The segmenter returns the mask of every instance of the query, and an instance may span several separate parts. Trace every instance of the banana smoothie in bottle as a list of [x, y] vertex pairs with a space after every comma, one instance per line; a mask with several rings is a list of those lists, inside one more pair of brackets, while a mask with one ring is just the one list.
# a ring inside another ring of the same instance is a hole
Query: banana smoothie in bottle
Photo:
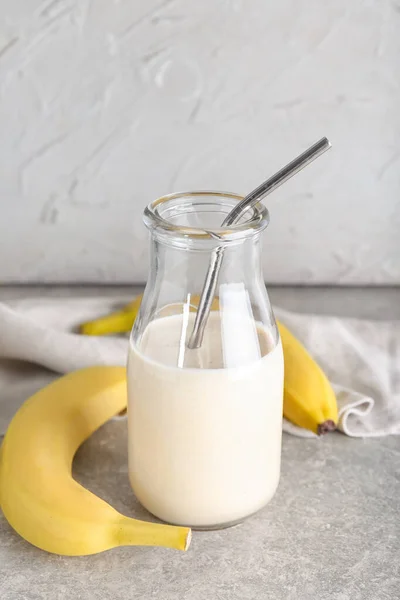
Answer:
[[218, 226], [239, 200], [236, 195], [197, 192], [164, 197], [150, 205], [145, 212], [145, 222], [152, 234], [152, 267], [140, 311], [131, 335], [128, 365], [129, 476], [134, 493], [147, 510], [166, 522], [207, 529], [227, 526], [239, 522], [264, 507], [273, 496], [279, 482], [281, 446], [283, 383], [283, 357], [280, 339], [261, 273], [260, 235], [267, 224], [268, 212], [261, 204], [249, 211], [244, 220], [224, 233], [224, 258], [218, 280], [216, 295], [200, 347], [192, 350], [188, 343], [193, 328], [197, 304], [215, 241]]

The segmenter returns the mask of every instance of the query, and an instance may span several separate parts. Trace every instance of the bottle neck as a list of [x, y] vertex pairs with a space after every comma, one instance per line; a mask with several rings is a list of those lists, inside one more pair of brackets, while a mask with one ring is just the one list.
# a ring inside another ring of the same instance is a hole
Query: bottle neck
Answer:
[[[204, 244], [200, 247], [192, 243], [182, 247], [169, 243], [171, 241], [154, 234], [151, 240], [151, 256], [150, 275], [153, 279], [155, 285], [171, 289], [175, 287], [184, 288], [189, 293], [200, 294], [203, 287], [212, 252], [218, 245], [214, 242], [209, 242], [209, 248], [205, 249]], [[217, 288], [221, 285], [242, 284], [246, 286], [251, 285], [263, 285], [261, 256], [262, 248], [260, 235], [256, 234], [239, 242], [230, 243], [223, 246], [223, 257], [219, 273]]]

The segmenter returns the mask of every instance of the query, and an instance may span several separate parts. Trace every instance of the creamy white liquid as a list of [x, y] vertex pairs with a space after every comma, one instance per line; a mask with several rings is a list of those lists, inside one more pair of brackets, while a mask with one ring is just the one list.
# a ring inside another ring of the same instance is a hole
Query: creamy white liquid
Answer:
[[[278, 485], [280, 470], [283, 385], [283, 356], [280, 342], [274, 349], [269, 332], [253, 325], [254, 335], [247, 336], [246, 348], [237, 339], [238, 354], [234, 351], [232, 336], [225, 336], [218, 313], [211, 313], [202, 347], [198, 350], [187, 350], [185, 340], [191, 330], [193, 315], [164, 317], [154, 321], [147, 327], [138, 347], [130, 346], [128, 372], [129, 476], [134, 493], [145, 508], [164, 521], [200, 527], [212, 527], [237, 521], [259, 510], [271, 499]], [[222, 367], [237, 362], [238, 355], [242, 366]], [[225, 338], [229, 338], [229, 349], [224, 347]]]

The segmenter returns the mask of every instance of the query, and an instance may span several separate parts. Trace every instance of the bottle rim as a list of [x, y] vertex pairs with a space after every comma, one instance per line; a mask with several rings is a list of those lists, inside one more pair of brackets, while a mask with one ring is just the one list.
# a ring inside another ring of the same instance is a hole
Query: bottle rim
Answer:
[[220, 209], [221, 223], [234, 206], [244, 198], [236, 193], [203, 190], [205, 191], [186, 191], [168, 194], [160, 197], [148, 204], [144, 211], [143, 219], [145, 224], [151, 231], [155, 230], [162, 234], [176, 238], [199, 240], [216, 240], [222, 243], [248, 237], [258, 233], [265, 229], [269, 223], [269, 213], [266, 207], [261, 203], [248, 209], [237, 224], [226, 227], [196, 227], [179, 224], [170, 219], [176, 219], [185, 215], [206, 209], [216, 212]]

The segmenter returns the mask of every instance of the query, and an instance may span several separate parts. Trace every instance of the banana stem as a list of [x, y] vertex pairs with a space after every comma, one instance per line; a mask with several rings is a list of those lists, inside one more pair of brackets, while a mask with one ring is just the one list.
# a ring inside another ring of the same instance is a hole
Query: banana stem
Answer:
[[186, 527], [175, 526], [163, 524], [159, 524], [132, 519], [128, 517], [123, 516], [115, 523], [114, 530], [116, 545], [121, 546], [139, 545], [148, 546], [158, 546], [176, 549], [186, 551], [190, 545], [191, 539], [191, 529]]

